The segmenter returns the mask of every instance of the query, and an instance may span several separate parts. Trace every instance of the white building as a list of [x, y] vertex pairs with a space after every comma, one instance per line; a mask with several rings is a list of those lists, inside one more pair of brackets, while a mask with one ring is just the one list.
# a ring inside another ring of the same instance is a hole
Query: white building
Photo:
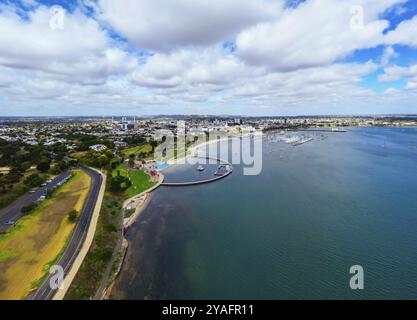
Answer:
[[90, 149], [95, 150], [93, 151], [101, 152], [107, 149], [108, 148], [104, 145], [102, 144], [98, 144], [96, 145], [90, 146]]

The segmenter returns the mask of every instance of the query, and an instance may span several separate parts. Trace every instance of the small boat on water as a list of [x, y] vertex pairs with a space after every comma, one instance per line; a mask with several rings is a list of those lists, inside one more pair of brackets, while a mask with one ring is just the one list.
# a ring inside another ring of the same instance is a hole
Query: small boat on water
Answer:
[[292, 144], [294, 146], [298, 146], [304, 144], [313, 140], [313, 138], [307, 137], [303, 138], [301, 138], [301, 139], [297, 141]]
[[204, 167], [201, 165], [199, 165], [196, 170], [202, 172], [200, 171], [204, 171]]
[[346, 130], [338, 128], [336, 128], [332, 127], [331, 130], [331, 132], [338, 132], [342, 133], [346, 132]]

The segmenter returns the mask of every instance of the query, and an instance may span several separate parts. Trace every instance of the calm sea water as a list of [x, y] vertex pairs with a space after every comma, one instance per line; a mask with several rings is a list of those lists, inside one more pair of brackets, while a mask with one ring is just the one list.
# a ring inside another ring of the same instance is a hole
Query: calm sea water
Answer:
[[[295, 147], [282, 143], [264, 141], [262, 174], [255, 176], [243, 176], [241, 166], [235, 166], [235, 172], [223, 180], [212, 184], [182, 188], [162, 187], [155, 192], [150, 204], [140, 219], [127, 234], [130, 245], [122, 271], [112, 294], [113, 299], [306, 299], [417, 298], [417, 148], [417, 128], [351, 128], [345, 133], [329, 133], [326, 140], [318, 134], [312, 142]], [[365, 270], [365, 290], [354, 291], [349, 288], [349, 267], [360, 264]], [[166, 171], [167, 179], [173, 181], [188, 180], [199, 174], [193, 169], [183, 166]], [[213, 169], [208, 167], [204, 175]]]

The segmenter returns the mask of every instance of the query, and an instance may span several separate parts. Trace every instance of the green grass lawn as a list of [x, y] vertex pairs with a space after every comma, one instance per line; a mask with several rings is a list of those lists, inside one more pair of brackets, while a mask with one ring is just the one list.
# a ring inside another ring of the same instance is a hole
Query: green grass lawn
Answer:
[[121, 152], [126, 156], [128, 156], [132, 154], [137, 154], [141, 152], [151, 152], [152, 150], [152, 146], [148, 144], [140, 146], [138, 146], [127, 149]]
[[141, 170], [127, 170], [126, 165], [123, 163], [118, 166], [112, 173], [113, 177], [117, 176], [118, 172], [123, 176], [129, 176], [132, 183], [131, 187], [125, 190], [125, 195], [129, 198], [134, 196], [154, 186], [156, 182], [150, 181], [150, 176]]

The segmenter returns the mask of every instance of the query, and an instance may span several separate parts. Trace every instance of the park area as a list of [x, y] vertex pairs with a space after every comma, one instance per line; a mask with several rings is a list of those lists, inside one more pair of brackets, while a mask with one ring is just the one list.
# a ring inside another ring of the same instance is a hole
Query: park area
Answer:
[[[121, 163], [117, 162], [117, 166], [108, 174], [107, 179], [108, 184], [101, 209], [96, 231], [93, 244], [89, 252], [75, 278], [65, 298], [69, 300], [91, 299], [97, 292], [106, 273], [106, 269], [111, 260], [114, 249], [117, 245], [120, 239], [120, 230], [122, 226], [124, 210], [122, 210], [123, 203], [126, 199], [134, 196], [148, 189], [157, 183], [151, 180], [150, 176], [142, 170], [138, 170], [130, 169], [126, 160]], [[149, 144], [126, 149], [122, 152], [124, 157], [128, 157], [132, 155], [139, 157], [152, 151], [152, 147]], [[118, 176], [129, 179], [131, 185], [126, 188], [125, 182], [118, 186], [117, 190], [112, 190], [112, 180]]]
[[132, 197], [154, 186], [156, 182], [150, 180], [150, 176], [142, 170], [134, 170], [128, 169], [125, 163], [121, 163], [123, 164], [118, 165], [116, 169], [112, 171], [113, 178], [120, 174], [121, 176], [126, 177], [131, 181], [131, 185], [124, 192], [125, 196], [128, 198]]
[[34, 289], [39, 286], [47, 274], [49, 267], [58, 260], [65, 247], [76, 224], [68, 219], [68, 214], [74, 210], [81, 212], [91, 184], [91, 177], [82, 170], [75, 170], [72, 178], [49, 198], [41, 203], [34, 211], [23, 218], [12, 228], [0, 236], [0, 292], [0, 300], [7, 299], [23, 299]]
[[127, 149], [122, 152], [124, 156], [128, 157], [129, 156], [133, 154], [138, 155], [143, 155], [148, 154], [152, 152], [152, 147], [150, 144], [146, 144], [144, 145], [138, 146]]

